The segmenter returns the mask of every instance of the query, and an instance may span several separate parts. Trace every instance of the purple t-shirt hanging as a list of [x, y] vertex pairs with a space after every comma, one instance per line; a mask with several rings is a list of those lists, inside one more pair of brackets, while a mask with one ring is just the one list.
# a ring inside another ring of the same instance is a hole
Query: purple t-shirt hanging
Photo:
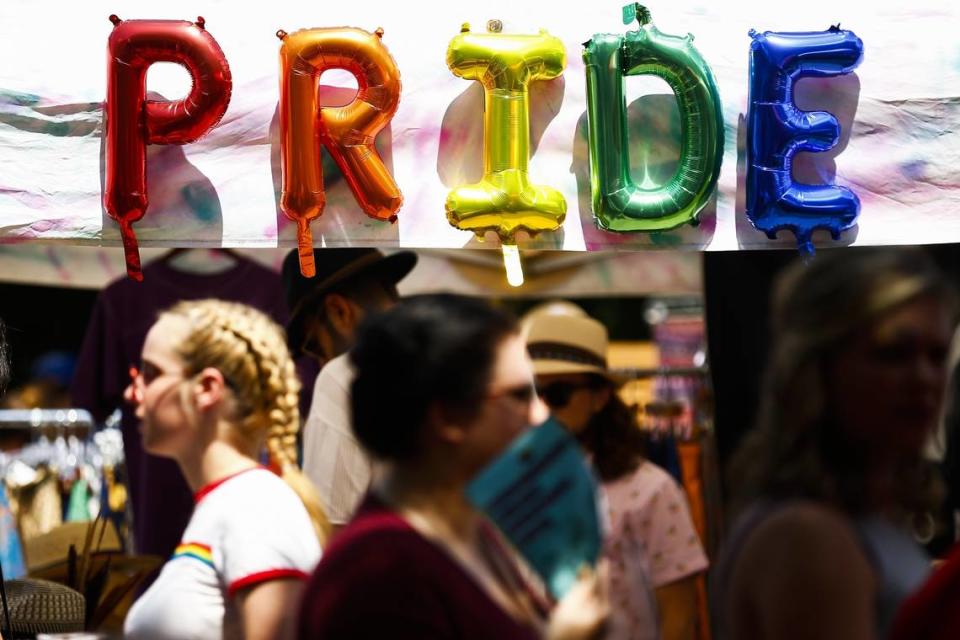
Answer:
[[287, 318], [279, 274], [242, 256], [236, 256], [237, 264], [225, 272], [210, 275], [187, 273], [175, 270], [162, 258], [144, 267], [144, 282], [138, 283], [124, 277], [108, 285], [99, 295], [90, 319], [71, 390], [75, 405], [89, 410], [101, 421], [117, 407], [122, 407], [122, 427], [134, 524], [134, 539], [137, 552], [168, 557], [173, 553], [193, 509], [193, 496], [174, 461], [147, 454], [142, 449], [138, 423], [131, 409], [123, 400], [123, 393], [130, 380], [129, 366], [139, 366], [143, 341], [159, 313], [181, 300], [216, 298], [244, 303], [262, 310], [283, 325]]

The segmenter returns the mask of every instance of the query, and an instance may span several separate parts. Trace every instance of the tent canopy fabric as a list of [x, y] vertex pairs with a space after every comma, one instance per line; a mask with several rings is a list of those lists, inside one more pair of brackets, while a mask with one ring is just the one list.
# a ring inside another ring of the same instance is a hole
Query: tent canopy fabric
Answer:
[[[400, 284], [401, 294], [408, 295], [446, 290], [469, 295], [515, 297], [601, 297], [655, 295], [700, 295], [702, 288], [701, 255], [695, 252], [610, 252], [596, 253], [544, 252], [523, 255], [525, 285], [519, 289], [507, 285], [501, 256], [496, 252], [463, 250], [418, 250], [419, 260], [416, 268]], [[119, 248], [74, 247], [63, 245], [24, 244], [15, 246], [0, 246], [0, 282], [61, 287], [98, 289], [124, 274], [123, 251]], [[241, 249], [236, 251], [278, 271], [288, 249]], [[167, 249], [146, 249], [142, 251], [145, 264], [167, 253]], [[196, 256], [193, 262], [202, 262], [206, 257]]]

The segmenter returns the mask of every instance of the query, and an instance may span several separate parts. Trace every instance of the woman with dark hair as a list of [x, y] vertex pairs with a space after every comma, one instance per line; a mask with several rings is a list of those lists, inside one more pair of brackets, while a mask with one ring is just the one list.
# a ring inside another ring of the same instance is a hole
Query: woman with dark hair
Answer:
[[954, 294], [924, 253], [917, 250], [849, 250], [825, 251], [809, 264], [797, 263], [779, 278], [773, 300], [773, 340], [757, 427], [747, 438], [731, 464], [731, 483], [741, 508], [717, 567], [714, 602], [720, 638], [776, 639], [809, 638], [849, 640], [886, 637], [893, 614], [903, 598], [921, 583], [930, 566], [927, 557], [905, 530], [910, 514], [930, 509], [929, 472], [921, 457], [922, 446], [938, 417], [946, 383], [945, 359], [955, 319]]
[[605, 618], [605, 598], [598, 579], [588, 572], [553, 610], [522, 565], [485, 518], [469, 504], [463, 491], [470, 480], [538, 417], [530, 363], [514, 319], [478, 300], [448, 295], [412, 297], [364, 323], [350, 356], [357, 373], [352, 388], [353, 429], [360, 443], [376, 460], [372, 490], [345, 529], [333, 540], [311, 580], [301, 609], [300, 638], [482, 639], [491, 638], [595, 638]]
[[608, 336], [605, 326], [578, 310], [569, 309], [533, 311], [524, 323], [540, 396], [553, 414], [577, 438], [590, 457], [601, 480], [611, 523], [605, 542], [605, 554], [611, 564], [609, 589], [612, 607], [608, 638], [639, 640], [693, 640], [696, 631], [696, 576], [707, 568], [707, 560], [690, 517], [684, 492], [667, 472], [644, 458], [645, 440], [634, 413], [616, 393], [616, 380], [607, 369]]

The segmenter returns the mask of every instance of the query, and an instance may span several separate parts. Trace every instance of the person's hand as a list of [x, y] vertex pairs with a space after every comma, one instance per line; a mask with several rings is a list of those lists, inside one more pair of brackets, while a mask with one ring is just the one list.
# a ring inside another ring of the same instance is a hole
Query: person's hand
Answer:
[[610, 608], [607, 590], [609, 567], [607, 560], [600, 560], [595, 571], [585, 565], [581, 570], [576, 583], [559, 602], [552, 612], [548, 623], [546, 636], [547, 640], [596, 640], [605, 637], [605, 625], [610, 613]]

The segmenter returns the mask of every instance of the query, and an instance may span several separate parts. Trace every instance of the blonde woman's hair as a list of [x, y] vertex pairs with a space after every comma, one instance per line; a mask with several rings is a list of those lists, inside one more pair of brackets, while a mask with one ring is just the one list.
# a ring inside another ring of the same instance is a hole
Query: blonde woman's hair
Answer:
[[[862, 445], [846, 436], [828, 400], [828, 373], [830, 364], [859, 331], [909, 302], [926, 297], [939, 300], [951, 321], [956, 322], [956, 294], [926, 253], [916, 248], [827, 249], [809, 263], [798, 261], [779, 275], [772, 297], [772, 345], [766, 369], [756, 428], [748, 435], [729, 463], [729, 483], [740, 508], [762, 498], [777, 500], [804, 498], [825, 501], [854, 514], [865, 510], [868, 493], [861, 484], [868, 474]], [[919, 451], [904, 451], [899, 462], [895, 501], [907, 513], [928, 509], [937, 495]]]
[[302, 500], [322, 544], [330, 534], [330, 524], [322, 507], [316, 490], [299, 468], [296, 441], [300, 423], [298, 407], [300, 384], [281, 328], [262, 312], [246, 305], [214, 299], [180, 302], [162, 315], [178, 317], [186, 321], [189, 329], [187, 335], [175, 350], [184, 362], [186, 376], [195, 375], [207, 367], [214, 367], [220, 371], [232, 393], [234, 408], [233, 417], [240, 436], [256, 444], [265, 440], [271, 463], [280, 470], [282, 478]]

